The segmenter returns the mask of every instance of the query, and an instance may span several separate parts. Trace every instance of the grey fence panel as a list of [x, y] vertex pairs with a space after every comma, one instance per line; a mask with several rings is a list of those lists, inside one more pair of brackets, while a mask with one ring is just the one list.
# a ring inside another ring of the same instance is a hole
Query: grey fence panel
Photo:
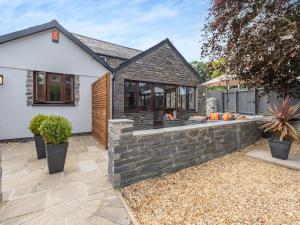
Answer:
[[224, 106], [223, 110], [224, 112], [228, 111], [231, 112], [235, 112], [236, 104], [236, 95], [235, 91], [229, 91], [227, 92], [223, 92], [223, 102]]
[[[253, 115], [258, 114], [262, 114], [269, 115], [269, 105], [278, 105], [282, 99], [280, 99], [276, 93], [272, 93], [265, 95], [263, 89], [233, 89], [226, 91], [213, 91], [207, 93], [207, 97], [213, 97], [217, 99], [218, 105], [218, 112], [224, 112], [228, 111], [231, 112], [235, 112], [243, 114], [251, 114]], [[292, 98], [292, 104], [300, 103], [300, 99]]]
[[257, 92], [256, 101], [256, 105], [257, 109], [256, 107], [257, 114], [266, 114], [268, 113], [269, 101], [269, 97], [268, 95], [264, 95], [264, 90], [262, 89], [258, 89]]
[[238, 103], [237, 112], [243, 114], [255, 114], [255, 90], [241, 90], [239, 91], [238, 92], [238, 96], [237, 101]]

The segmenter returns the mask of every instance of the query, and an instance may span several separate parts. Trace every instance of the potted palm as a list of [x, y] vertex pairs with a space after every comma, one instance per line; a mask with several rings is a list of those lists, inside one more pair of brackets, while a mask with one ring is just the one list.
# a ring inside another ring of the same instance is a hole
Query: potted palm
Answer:
[[260, 127], [265, 130], [263, 132], [270, 132], [273, 137], [268, 138], [269, 146], [271, 151], [272, 157], [281, 159], [286, 160], [288, 157], [293, 140], [294, 141], [298, 141], [299, 139], [297, 131], [290, 123], [291, 119], [296, 116], [300, 108], [299, 104], [292, 106], [290, 102], [290, 97], [286, 97], [282, 103], [278, 107], [274, 106], [275, 107], [269, 107], [269, 110], [273, 117], [271, 121], [267, 122]]
[[49, 173], [51, 174], [64, 171], [65, 160], [67, 154], [68, 144], [68, 139], [71, 135], [72, 127], [70, 121], [63, 117], [59, 116], [51, 115], [41, 124], [39, 130], [46, 144], [46, 151]]
[[38, 159], [41, 159], [46, 157], [45, 146], [45, 144], [42, 137], [41, 137], [39, 129], [42, 122], [46, 120], [47, 118], [47, 116], [42, 114], [36, 114], [32, 119], [29, 124], [29, 129], [32, 133], [34, 135], [34, 139], [36, 148], [37, 156]]

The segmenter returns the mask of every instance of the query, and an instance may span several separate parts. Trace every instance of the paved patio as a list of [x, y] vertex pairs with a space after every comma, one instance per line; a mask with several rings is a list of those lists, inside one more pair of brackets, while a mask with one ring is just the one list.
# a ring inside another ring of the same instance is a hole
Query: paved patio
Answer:
[[65, 167], [65, 172], [49, 175], [47, 165], [46, 159], [37, 160], [35, 151], [34, 142], [18, 143], [0, 144], [0, 149], [2, 156], [2, 165], [3, 171], [2, 180], [3, 202], [0, 208], [0, 225], [31, 225], [35, 224], [68, 225], [130, 225], [131, 221], [121, 201], [115, 191], [107, 180], [107, 151], [102, 148], [93, 137], [89, 136], [71, 137]]
[[246, 155], [254, 158], [262, 160], [268, 162], [273, 163], [280, 166], [286, 167], [291, 169], [300, 170], [300, 156], [298, 155], [290, 154], [289, 158], [287, 160], [283, 160], [275, 158], [273, 158], [270, 151], [267, 151], [263, 149], [256, 149], [252, 151], [247, 153]]

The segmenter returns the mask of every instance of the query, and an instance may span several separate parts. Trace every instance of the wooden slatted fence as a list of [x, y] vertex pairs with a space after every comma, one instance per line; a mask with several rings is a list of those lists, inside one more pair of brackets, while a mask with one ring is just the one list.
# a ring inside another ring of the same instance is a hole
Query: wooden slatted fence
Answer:
[[96, 81], [92, 84], [92, 135], [100, 141], [107, 149], [108, 145], [108, 121], [110, 118], [110, 74], [108, 73]]

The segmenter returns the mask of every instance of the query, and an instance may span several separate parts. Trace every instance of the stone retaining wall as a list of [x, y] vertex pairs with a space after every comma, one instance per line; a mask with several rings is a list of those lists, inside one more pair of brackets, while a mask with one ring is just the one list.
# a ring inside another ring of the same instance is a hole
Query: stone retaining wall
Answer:
[[109, 178], [114, 187], [124, 186], [149, 178], [174, 172], [184, 168], [196, 165], [224, 155], [251, 144], [258, 140], [262, 136], [256, 121], [226, 121], [177, 127], [137, 131], [133, 131], [133, 121], [126, 119], [120, 119], [118, 120], [110, 120], [109, 127], [109, 164], [108, 166]]

